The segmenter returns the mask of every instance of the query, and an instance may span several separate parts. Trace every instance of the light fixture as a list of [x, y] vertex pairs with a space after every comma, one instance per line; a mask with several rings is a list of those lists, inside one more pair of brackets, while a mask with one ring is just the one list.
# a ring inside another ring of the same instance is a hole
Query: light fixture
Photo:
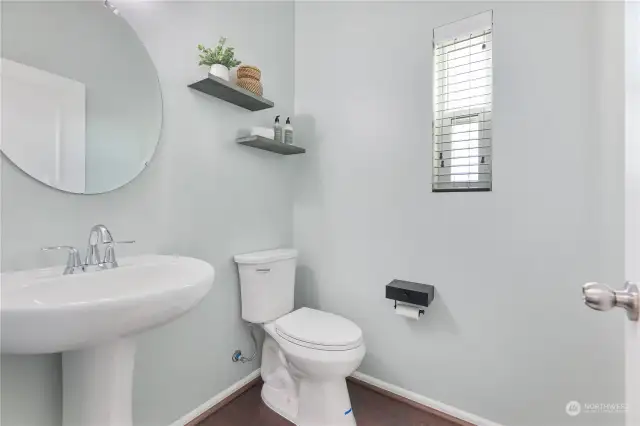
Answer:
[[106, 8], [116, 15], [119, 15], [120, 12], [119, 11], [109, 0], [104, 0], [104, 7]]

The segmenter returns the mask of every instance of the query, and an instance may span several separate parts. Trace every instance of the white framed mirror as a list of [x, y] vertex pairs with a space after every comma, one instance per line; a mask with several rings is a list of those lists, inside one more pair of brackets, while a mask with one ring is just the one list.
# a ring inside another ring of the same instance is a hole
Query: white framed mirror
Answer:
[[1, 69], [2, 135], [0, 148], [8, 159], [30, 176], [45, 184], [63, 191], [84, 194], [104, 193], [119, 188], [136, 178], [151, 161], [159, 141], [162, 125], [162, 96], [156, 69], [146, 49], [131, 26], [109, 4], [98, 1], [3, 1], [1, 18], [2, 64]]

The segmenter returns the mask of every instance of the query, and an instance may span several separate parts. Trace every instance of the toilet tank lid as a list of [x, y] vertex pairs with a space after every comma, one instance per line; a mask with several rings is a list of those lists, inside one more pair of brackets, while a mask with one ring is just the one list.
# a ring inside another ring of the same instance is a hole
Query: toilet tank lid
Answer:
[[239, 264], [260, 264], [273, 262], [275, 261], [291, 259], [297, 257], [298, 253], [296, 249], [288, 248], [283, 248], [281, 249], [276, 249], [256, 252], [236, 255], [234, 257], [235, 262]]

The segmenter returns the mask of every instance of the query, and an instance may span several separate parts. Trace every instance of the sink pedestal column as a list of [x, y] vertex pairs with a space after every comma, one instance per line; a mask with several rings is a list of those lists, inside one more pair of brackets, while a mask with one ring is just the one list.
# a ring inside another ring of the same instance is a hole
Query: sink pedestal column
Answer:
[[98, 346], [80, 350], [66, 352], [62, 353], [63, 377], [63, 426], [132, 426], [132, 390], [135, 350], [135, 341], [131, 338], [124, 338]]

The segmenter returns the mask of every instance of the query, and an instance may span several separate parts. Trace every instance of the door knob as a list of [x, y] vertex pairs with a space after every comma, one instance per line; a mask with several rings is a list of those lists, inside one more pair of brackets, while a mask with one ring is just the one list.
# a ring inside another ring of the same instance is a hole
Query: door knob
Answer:
[[592, 282], [584, 285], [582, 289], [584, 303], [589, 307], [595, 310], [604, 311], [610, 310], [614, 307], [623, 307], [627, 312], [628, 318], [633, 321], [638, 321], [640, 314], [640, 294], [637, 285], [627, 281], [623, 290], [614, 290], [606, 284]]

